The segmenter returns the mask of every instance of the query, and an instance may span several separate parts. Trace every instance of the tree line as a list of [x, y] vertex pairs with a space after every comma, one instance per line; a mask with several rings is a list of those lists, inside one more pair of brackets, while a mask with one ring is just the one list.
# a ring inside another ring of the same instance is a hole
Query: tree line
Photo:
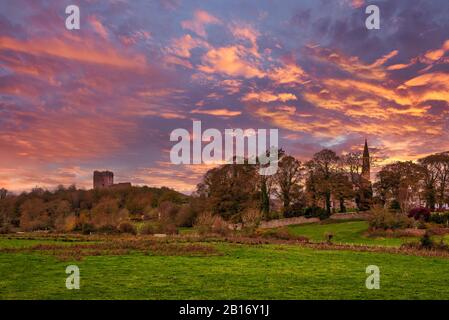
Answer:
[[[363, 153], [355, 152], [339, 155], [331, 149], [323, 149], [307, 161], [303, 162], [280, 150], [279, 155], [278, 172], [272, 176], [259, 176], [257, 166], [246, 164], [242, 165], [228, 164], [209, 170], [197, 188], [195, 196], [203, 199], [206, 208], [214, 214], [220, 215], [225, 219], [240, 222], [245, 210], [259, 209], [264, 219], [298, 216], [318, 216], [324, 219], [334, 213], [348, 211], [348, 205], [357, 211], [370, 210], [374, 205], [406, 213], [413, 208], [424, 206], [432, 211], [446, 209], [449, 205], [449, 152], [438, 153], [427, 156], [416, 161], [398, 161], [383, 166], [377, 174], [374, 185], [363, 177]], [[371, 156], [370, 165], [376, 165], [376, 159]]]
[[9, 226], [27, 231], [47, 229], [61, 231], [111, 229], [117, 228], [121, 223], [133, 220], [153, 220], [173, 230], [180, 226], [192, 226], [202, 213], [220, 217], [229, 222], [243, 222], [245, 218], [254, 220], [255, 213], [262, 219], [268, 219], [298, 216], [328, 218], [333, 212], [362, 211], [369, 210], [376, 205], [399, 211], [406, 212], [415, 207], [424, 206], [433, 211], [447, 208], [449, 201], [449, 152], [433, 154], [416, 161], [399, 161], [383, 166], [378, 173], [374, 185], [362, 176], [363, 155], [360, 151], [339, 155], [329, 149], [323, 149], [307, 161], [302, 161], [279, 149], [278, 171], [272, 176], [259, 175], [261, 164], [224, 164], [207, 171], [191, 196], [184, 195], [168, 188], [133, 187], [86, 190], [78, 189], [74, 186], [67, 188], [60, 186], [52, 191], [37, 188], [17, 195], [10, 193], [5, 189], [0, 188], [0, 227]]
[[191, 215], [187, 205], [189, 197], [166, 187], [161, 188], [139, 187], [135, 186], [122, 188], [108, 188], [88, 190], [78, 189], [74, 186], [67, 187], [59, 186], [53, 191], [35, 187], [31, 192], [24, 192], [17, 195], [10, 193], [5, 189], [0, 189], [0, 230], [4, 233], [17, 229], [24, 231], [47, 230], [54, 230], [62, 232], [81, 231], [88, 233], [96, 230], [111, 231], [117, 231], [120, 225], [134, 220], [155, 219], [170, 217], [181, 212], [180, 207], [186, 207], [178, 217], [180, 224], [189, 219]]
[[309, 161], [303, 162], [281, 150], [279, 152], [278, 171], [273, 175], [269, 176], [259, 175], [259, 165], [245, 164], [226, 164], [209, 170], [198, 185], [196, 191], [193, 196], [202, 199], [207, 210], [222, 217], [227, 220], [241, 222], [243, 216], [246, 211], [255, 209], [259, 210], [264, 218], [302, 216], [300, 215], [327, 217], [334, 211], [346, 212], [348, 200], [359, 210], [368, 210], [372, 202], [372, 192], [370, 183], [362, 178], [363, 154], [359, 152], [354, 152], [340, 156], [330, 149], [325, 149], [313, 155]]
[[382, 205], [405, 212], [409, 211], [413, 207], [424, 206], [433, 211], [437, 209], [444, 210], [449, 205], [449, 152], [433, 154], [422, 158], [416, 162], [408, 161], [400, 161], [384, 166], [381, 171], [377, 174], [377, 180], [373, 187], [376, 192], [377, 198]]

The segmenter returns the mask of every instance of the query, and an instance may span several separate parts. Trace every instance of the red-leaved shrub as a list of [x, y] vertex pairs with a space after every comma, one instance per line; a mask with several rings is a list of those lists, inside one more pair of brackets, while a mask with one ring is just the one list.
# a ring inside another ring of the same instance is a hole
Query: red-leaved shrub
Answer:
[[429, 221], [431, 214], [430, 210], [424, 207], [417, 207], [412, 209], [411, 209], [408, 214], [408, 217], [413, 218], [416, 220], [420, 220]]

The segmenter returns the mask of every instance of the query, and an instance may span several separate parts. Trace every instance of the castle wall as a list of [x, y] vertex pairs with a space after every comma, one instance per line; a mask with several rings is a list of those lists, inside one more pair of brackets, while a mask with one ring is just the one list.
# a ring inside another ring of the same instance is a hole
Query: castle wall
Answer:
[[107, 171], [94, 171], [93, 181], [93, 185], [94, 189], [102, 188], [106, 188], [110, 187], [114, 184], [113, 179], [113, 172]]

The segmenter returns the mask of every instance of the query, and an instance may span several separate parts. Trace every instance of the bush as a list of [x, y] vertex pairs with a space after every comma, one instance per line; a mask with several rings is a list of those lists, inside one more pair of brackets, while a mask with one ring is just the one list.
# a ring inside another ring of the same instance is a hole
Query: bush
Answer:
[[392, 230], [413, 227], [413, 220], [402, 214], [389, 211], [389, 210], [381, 208], [377, 208], [372, 210], [372, 216], [370, 217], [369, 224], [372, 229], [381, 229], [385, 230], [392, 229]]
[[425, 232], [425, 234], [421, 237], [420, 242], [421, 246], [424, 248], [429, 249], [435, 246], [430, 236], [429, 232]]
[[55, 221], [54, 226], [55, 224], [55, 229], [60, 232], [70, 232], [75, 230], [77, 225], [77, 219], [75, 215], [70, 215], [66, 216], [59, 216]]
[[435, 213], [431, 213], [429, 220], [431, 222], [438, 224], [445, 224], [446, 226], [449, 225], [449, 212], [433, 212]]
[[200, 234], [213, 233], [217, 233], [223, 235], [227, 234], [229, 231], [228, 224], [221, 216], [217, 215], [213, 215], [209, 212], [207, 212], [199, 215], [196, 220], [194, 226]]
[[172, 222], [162, 222], [158, 221], [160, 222], [148, 222], [143, 225], [139, 230], [139, 233], [143, 235], [164, 234], [176, 234], [178, 233], [178, 229], [176, 225]]
[[326, 232], [324, 235], [324, 237], [327, 243], [330, 244], [332, 243], [332, 240], [334, 236], [334, 234], [329, 232]]
[[180, 208], [180, 209], [176, 215], [175, 220], [176, 225], [182, 227], [192, 227], [196, 216], [196, 212], [189, 206], [185, 205]]
[[135, 227], [132, 223], [128, 222], [123, 222], [119, 225], [118, 229], [120, 233], [127, 233], [135, 235], [137, 234], [137, 231]]
[[82, 233], [83, 234], [88, 235], [94, 232], [95, 230], [95, 228], [93, 224], [87, 223], [83, 223], [80, 228]]
[[313, 206], [311, 207], [307, 207], [304, 212], [304, 216], [307, 218], [310, 218], [317, 217], [321, 220], [329, 219], [330, 215], [325, 209], [317, 206]]
[[118, 199], [110, 198], [102, 198], [100, 202], [92, 209], [90, 222], [99, 230], [104, 230], [105, 233], [109, 233], [112, 232], [112, 229], [117, 229], [117, 228], [121, 222], [127, 221], [129, 217], [129, 213], [127, 209], [120, 209]]
[[418, 207], [410, 210], [408, 214], [408, 217], [413, 218], [416, 220], [424, 221], [428, 222], [430, 218], [430, 210], [426, 208], [422, 207]]
[[8, 224], [2, 224], [4, 225], [0, 226], [0, 234], [7, 234], [12, 232], [11, 226]]
[[161, 224], [159, 227], [158, 231], [159, 233], [170, 234], [177, 234], [178, 232], [177, 226], [173, 223], [169, 223], [165, 224]]
[[401, 206], [399, 202], [400, 201], [394, 200], [390, 203], [390, 205], [389, 209], [395, 211], [399, 211], [401, 210]]
[[157, 233], [154, 224], [150, 223], [146, 223], [140, 228], [139, 233], [143, 235], [151, 235]]
[[305, 242], [309, 242], [309, 239], [306, 237], [292, 234], [287, 227], [282, 227], [278, 228], [265, 230], [262, 231], [261, 236], [265, 238], [269, 238], [281, 240], [295, 240]]
[[275, 211], [271, 211], [267, 213], [265, 219], [269, 221], [270, 220], [278, 219], [281, 218], [280, 213]]
[[302, 204], [300, 203], [295, 203], [284, 209], [283, 212], [283, 217], [287, 218], [303, 216], [304, 214], [304, 208]]
[[243, 227], [248, 230], [250, 231], [254, 231], [259, 225], [262, 218], [262, 214], [259, 210], [250, 208], [245, 211], [242, 216]]
[[113, 225], [102, 225], [102, 226], [96, 229], [96, 230], [98, 233], [109, 234], [113, 234], [118, 233], [118, 229]]

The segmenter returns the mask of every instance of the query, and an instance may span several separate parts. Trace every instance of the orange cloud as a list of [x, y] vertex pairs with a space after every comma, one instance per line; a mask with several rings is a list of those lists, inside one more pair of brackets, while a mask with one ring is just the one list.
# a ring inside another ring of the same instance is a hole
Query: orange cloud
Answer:
[[89, 22], [93, 28], [102, 38], [107, 39], [108, 37], [108, 32], [105, 26], [101, 23], [96, 16], [90, 16], [88, 19]]
[[233, 111], [225, 108], [221, 108], [219, 109], [206, 109], [208, 110], [202, 109], [204, 110], [199, 109], [195, 109], [191, 111], [191, 113], [196, 114], [200, 114], [211, 115], [221, 117], [233, 117], [241, 115], [243, 113], [240, 111]]
[[257, 67], [255, 63], [245, 59], [248, 50], [241, 46], [231, 46], [209, 50], [202, 59], [202, 65], [198, 69], [206, 73], [219, 73], [231, 76], [242, 76], [246, 78], [258, 77], [262, 77], [266, 74]]
[[100, 116], [93, 114], [86, 115], [66, 114], [60, 111], [52, 113], [34, 112], [15, 112], [11, 120], [15, 122], [17, 127], [14, 133], [4, 131], [0, 136], [0, 147], [1, 153], [13, 158], [19, 157], [36, 162], [46, 161], [57, 162], [69, 159], [90, 159], [114, 153], [126, 144], [123, 137], [131, 134], [134, 130], [134, 124], [125, 120], [121, 120], [105, 115]]
[[312, 57], [320, 61], [326, 62], [344, 71], [345, 71], [358, 78], [374, 80], [384, 80], [387, 76], [386, 67], [383, 66], [386, 62], [398, 54], [397, 50], [392, 51], [370, 64], [363, 63], [358, 57], [348, 57], [339, 52], [317, 46], [312, 46], [308, 45], [307, 50]]
[[190, 30], [203, 37], [206, 37], [206, 32], [205, 27], [210, 24], [221, 24], [221, 21], [219, 19], [205, 11], [201, 10], [197, 10], [194, 14], [194, 18], [191, 20], [182, 21], [181, 26], [185, 29]]
[[29, 191], [33, 188], [38, 187], [44, 188], [52, 190], [59, 185], [63, 185], [67, 187], [75, 183], [77, 187], [88, 188], [92, 188], [92, 182], [91, 177], [92, 171], [90, 170], [83, 169], [78, 166], [61, 167], [54, 170], [46, 170], [45, 166], [42, 166], [34, 164], [23, 167], [17, 165], [13, 168], [7, 168], [3, 166], [0, 170], [0, 185], [8, 190], [15, 192]]
[[205, 41], [197, 38], [193, 38], [191, 35], [187, 34], [182, 37], [175, 39], [171, 41], [171, 45], [168, 51], [171, 53], [176, 55], [182, 58], [190, 58], [191, 54], [190, 51], [195, 48], [199, 47], [210, 48], [209, 44]]
[[251, 92], [246, 94], [242, 99], [242, 101], [258, 101], [267, 103], [277, 101], [285, 102], [291, 100], [297, 100], [297, 98], [294, 94], [288, 93], [284, 93], [274, 94], [273, 92], [267, 91], [263, 91], [259, 92]]
[[446, 40], [442, 47], [440, 49], [427, 51], [424, 56], [425, 58], [430, 60], [432, 61], [436, 61], [443, 57], [445, 54], [445, 53], [449, 51], [449, 40]]
[[108, 65], [116, 67], [125, 68], [141, 69], [146, 67], [146, 61], [144, 56], [140, 54], [126, 54], [105, 43], [98, 43], [88, 38], [77, 38], [73, 37], [66, 39], [51, 38], [47, 39], [42, 38], [29, 40], [19, 40], [8, 37], [0, 37], [1, 45], [0, 50], [10, 50], [38, 56], [52, 56], [81, 62]]
[[268, 77], [272, 80], [279, 84], [304, 84], [306, 81], [306, 74], [303, 69], [299, 66], [293, 63], [290, 63], [273, 69], [268, 73]]
[[228, 79], [221, 81], [220, 86], [222, 86], [228, 93], [229, 94], [235, 94], [239, 92], [242, 85], [242, 82], [239, 80], [231, 79]]
[[417, 87], [422, 89], [414, 94], [420, 101], [435, 100], [445, 101], [449, 103], [449, 74], [441, 73], [427, 73], [429, 74], [424, 74], [406, 81], [404, 84], [407, 87]]
[[244, 25], [240, 25], [236, 24], [231, 27], [231, 32], [236, 39], [247, 40], [250, 44], [251, 45], [249, 50], [254, 56], [259, 57], [260, 57], [260, 55], [258, 51], [257, 39], [259, 35], [259, 34], [255, 29], [250, 26]]
[[365, 3], [364, 0], [350, 0], [351, 4], [352, 7], [354, 8], [358, 8], [362, 7]]

